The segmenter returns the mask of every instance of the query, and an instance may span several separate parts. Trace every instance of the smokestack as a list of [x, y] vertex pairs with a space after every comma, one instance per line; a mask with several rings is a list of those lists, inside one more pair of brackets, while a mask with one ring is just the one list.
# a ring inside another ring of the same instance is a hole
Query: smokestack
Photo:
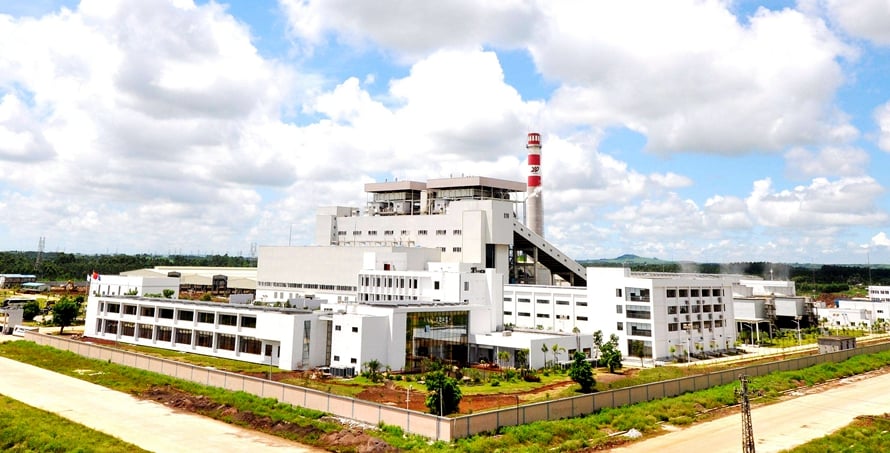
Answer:
[[526, 204], [527, 226], [530, 230], [543, 237], [543, 212], [542, 199], [541, 176], [541, 137], [539, 133], [528, 133], [527, 141], [529, 174], [527, 181], [527, 199]]

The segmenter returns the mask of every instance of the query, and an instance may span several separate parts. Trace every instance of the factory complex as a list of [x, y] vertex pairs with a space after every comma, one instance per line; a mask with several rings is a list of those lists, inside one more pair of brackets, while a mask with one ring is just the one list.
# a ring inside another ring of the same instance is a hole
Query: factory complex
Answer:
[[[314, 246], [260, 246], [255, 274], [255, 294], [232, 293], [229, 303], [199, 302], [178, 299], [181, 275], [137, 272], [91, 279], [84, 336], [191, 352], [272, 365], [286, 370], [328, 368], [334, 375], [353, 376], [370, 360], [393, 370], [414, 371], [431, 358], [457, 366], [484, 363], [539, 368], [550, 362], [568, 362], [577, 350], [594, 359], [593, 332], [618, 335], [622, 355], [630, 356], [632, 342], [641, 342], [648, 363], [716, 354], [735, 348], [740, 327], [758, 336], [762, 330], [791, 323], [813, 325], [819, 319], [811, 301], [795, 294], [793, 282], [761, 280], [741, 275], [646, 273], [623, 268], [585, 268], [544, 239], [540, 134], [530, 133], [527, 141], [529, 170], [527, 183], [478, 176], [412, 181], [390, 181], [365, 184], [367, 199], [364, 207], [324, 206], [317, 210]], [[168, 298], [156, 296], [166, 289], [176, 291]]]

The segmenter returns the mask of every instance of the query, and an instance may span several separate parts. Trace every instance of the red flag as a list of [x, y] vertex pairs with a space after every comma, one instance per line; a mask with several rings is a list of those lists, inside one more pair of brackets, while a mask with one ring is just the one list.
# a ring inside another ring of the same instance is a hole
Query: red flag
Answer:
[[94, 271], [93, 270], [92, 278], [93, 280], [97, 280], [99, 279], [99, 275], [98, 272]]

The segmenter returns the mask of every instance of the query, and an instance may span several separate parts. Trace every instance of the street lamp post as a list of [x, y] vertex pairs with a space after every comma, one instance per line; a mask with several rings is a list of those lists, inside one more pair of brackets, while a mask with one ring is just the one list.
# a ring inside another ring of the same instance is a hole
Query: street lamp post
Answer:
[[406, 390], [406, 410], [410, 410], [410, 390], [414, 387], [411, 385], [410, 384]]
[[684, 329], [687, 333], [687, 346], [686, 344], [687, 365], [687, 367], [690, 362], [690, 349], [691, 343], [690, 345], [691, 337], [691, 323], [684, 323], [683, 326]]
[[800, 318], [801, 317], [797, 316], [792, 319], [796, 323], [797, 331], [798, 346], [802, 346], [800, 327]]

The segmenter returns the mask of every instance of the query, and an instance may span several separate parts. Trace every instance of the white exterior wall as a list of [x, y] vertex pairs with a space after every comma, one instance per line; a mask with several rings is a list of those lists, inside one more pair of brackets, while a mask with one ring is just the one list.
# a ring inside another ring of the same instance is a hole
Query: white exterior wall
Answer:
[[120, 296], [125, 295], [129, 292], [135, 290], [137, 296], [143, 296], [146, 294], [163, 294], [163, 291], [167, 289], [175, 291], [171, 297], [175, 299], [179, 297], [179, 278], [173, 277], [147, 277], [115, 275], [102, 275], [97, 279], [90, 279], [89, 295], [112, 296]]
[[594, 331], [592, 320], [595, 311], [588, 304], [588, 292], [586, 288], [549, 286], [521, 285], [505, 285], [504, 290], [503, 304], [504, 322], [523, 328], [537, 329], [539, 325], [543, 331], [565, 332], [570, 333], [576, 327], [583, 333], [590, 333]]
[[890, 301], [890, 286], [879, 286], [876, 285], [868, 287], [869, 298], [874, 301]]
[[750, 289], [750, 294], [746, 295], [761, 296], [777, 295], [792, 296], [796, 296], [796, 287], [794, 281], [786, 280], [769, 280], [747, 279], [739, 280], [739, 285]]
[[[732, 299], [732, 279], [718, 276], [705, 276], [660, 274], [655, 277], [649, 277], [645, 274], [633, 275], [629, 269], [617, 268], [588, 268], [588, 301], [595, 311], [594, 330], [602, 330], [606, 341], [613, 332], [619, 337], [619, 346], [624, 357], [629, 356], [627, 340], [638, 340], [650, 343], [652, 350], [651, 357], [658, 359], [670, 358], [674, 347], [674, 356], [682, 356], [688, 349], [690, 353], [725, 350], [733, 345], [736, 338], [734, 313]], [[638, 319], [628, 313], [629, 307], [649, 308], [649, 319]], [[632, 288], [649, 291], [649, 300], [633, 300], [628, 291]], [[710, 294], [719, 289], [721, 296], [703, 296], [706, 290]], [[682, 329], [687, 324], [691, 329]], [[718, 320], [721, 327], [715, 327]], [[720, 311], [714, 311], [717, 305]]]
[[390, 320], [385, 316], [377, 316], [364, 314], [345, 313], [343, 314], [334, 314], [332, 323], [333, 333], [332, 338], [330, 367], [347, 368], [354, 367], [357, 374], [361, 372], [363, 364], [373, 359], [380, 361], [384, 365], [390, 365], [387, 352], [390, 348], [389, 340], [391, 336], [389, 330]]
[[[324, 347], [324, 334], [318, 327], [318, 316], [312, 313], [284, 310], [264, 310], [249, 306], [149, 298], [94, 296], [89, 298], [86, 310], [85, 336], [133, 344], [137, 344], [257, 363], [269, 363], [269, 358], [265, 354], [267, 344], [272, 347], [272, 364], [284, 369], [310, 368], [323, 365]], [[313, 327], [313, 336], [310, 345], [310, 363], [302, 363], [303, 325], [307, 319]], [[258, 354], [240, 351], [241, 340], [254, 338], [262, 343]], [[235, 350], [227, 350], [219, 347], [217, 334], [235, 336]], [[212, 336], [212, 345], [206, 348], [198, 345], [197, 332], [209, 332]], [[177, 328], [191, 333], [190, 343], [177, 342]], [[225, 325], [220, 322], [220, 315], [235, 316], [236, 325]], [[159, 338], [158, 328], [170, 328], [170, 340]], [[124, 332], [124, 323], [134, 323], [134, 334], [128, 334]], [[256, 327], [245, 326], [241, 321], [246, 318], [255, 318]], [[211, 315], [213, 322], [202, 322], [202, 312]], [[172, 310], [172, 318], [163, 318], [161, 310]], [[192, 312], [191, 320], [182, 319], [181, 312]], [[139, 334], [147, 328], [151, 329], [150, 339]], [[116, 323], [116, 329], [109, 329]]]

